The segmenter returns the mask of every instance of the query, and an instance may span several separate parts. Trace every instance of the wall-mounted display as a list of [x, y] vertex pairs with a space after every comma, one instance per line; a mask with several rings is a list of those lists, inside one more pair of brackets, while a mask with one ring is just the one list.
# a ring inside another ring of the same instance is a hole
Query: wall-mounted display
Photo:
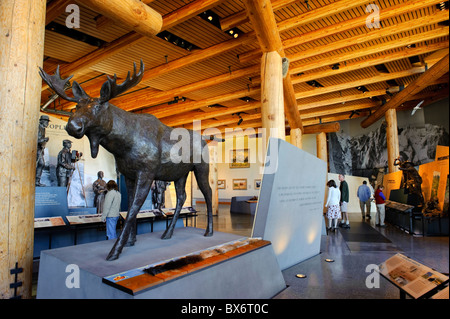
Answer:
[[226, 180], [222, 179], [220, 181], [219, 179], [217, 183], [218, 189], [226, 189]]
[[249, 158], [249, 150], [247, 149], [238, 149], [236, 150], [230, 150], [230, 157], [231, 161], [230, 164], [230, 168], [248, 168], [250, 167]]
[[233, 190], [247, 190], [247, 179], [233, 179]]

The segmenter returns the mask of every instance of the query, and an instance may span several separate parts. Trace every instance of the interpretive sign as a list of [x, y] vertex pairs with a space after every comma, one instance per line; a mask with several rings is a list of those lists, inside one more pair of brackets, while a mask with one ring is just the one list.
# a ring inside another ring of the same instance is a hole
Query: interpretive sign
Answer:
[[36, 187], [35, 196], [35, 218], [45, 217], [64, 216], [68, 215], [67, 192], [66, 187]]
[[101, 214], [94, 214], [92, 215], [82, 215], [66, 216], [67, 220], [69, 221], [70, 225], [78, 224], [82, 224], [97, 223], [101, 222]]
[[325, 193], [327, 163], [312, 155], [282, 140], [270, 138], [264, 171], [256, 213], [252, 237], [261, 237], [265, 240], [271, 241], [281, 269], [285, 269], [319, 253], [322, 229], [324, 197]]
[[58, 216], [59, 217], [50, 217], [38, 218], [34, 218], [34, 228], [42, 228], [60, 226], [64, 226], [66, 225], [62, 217]]
[[391, 257], [381, 264], [379, 266], [379, 271], [381, 275], [412, 297], [416, 299], [425, 295], [448, 282], [450, 278], [402, 254], [396, 254], [395, 256]]

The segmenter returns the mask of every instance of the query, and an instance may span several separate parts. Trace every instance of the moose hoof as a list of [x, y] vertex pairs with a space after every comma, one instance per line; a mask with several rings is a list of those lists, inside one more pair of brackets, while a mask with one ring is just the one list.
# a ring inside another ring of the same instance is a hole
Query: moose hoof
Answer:
[[172, 236], [172, 232], [169, 232], [165, 231], [161, 237], [161, 239], [170, 239]]
[[128, 241], [125, 245], [125, 247], [130, 247], [135, 245], [136, 240], [132, 240], [134, 241]]
[[119, 258], [119, 253], [116, 253], [110, 252], [106, 259], [107, 261], [111, 261], [115, 260]]
[[213, 236], [213, 231], [211, 231], [207, 230], [204, 235], [205, 237], [209, 237]]

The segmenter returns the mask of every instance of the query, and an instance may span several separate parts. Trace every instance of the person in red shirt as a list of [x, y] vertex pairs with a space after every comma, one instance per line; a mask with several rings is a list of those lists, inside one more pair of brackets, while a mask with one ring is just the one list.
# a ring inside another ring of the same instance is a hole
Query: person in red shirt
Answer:
[[376, 220], [375, 218], [376, 224], [376, 226], [385, 227], [387, 226], [384, 224], [385, 214], [385, 200], [386, 200], [385, 196], [382, 191], [383, 191], [384, 187], [381, 185], [379, 185], [375, 193], [375, 200], [377, 209]]

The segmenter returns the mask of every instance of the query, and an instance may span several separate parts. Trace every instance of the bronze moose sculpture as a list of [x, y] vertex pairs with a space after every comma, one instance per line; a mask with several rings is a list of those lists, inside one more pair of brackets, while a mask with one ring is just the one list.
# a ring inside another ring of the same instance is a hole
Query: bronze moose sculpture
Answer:
[[126, 80], [118, 86], [116, 74], [112, 80], [108, 75], [106, 82], [102, 85], [99, 98], [91, 98], [75, 80], [72, 84], [73, 98], [66, 95], [64, 88], [72, 76], [62, 80], [59, 71], [59, 65], [54, 75], [50, 76], [40, 68], [40, 74], [43, 79], [61, 98], [77, 103], [76, 110], [69, 118], [66, 128], [68, 134], [78, 139], [86, 135], [89, 139], [92, 158], [96, 158], [99, 150], [99, 144], [114, 155], [118, 171], [124, 175], [129, 204], [127, 217], [121, 233], [108, 255], [106, 260], [114, 260], [118, 258], [124, 246], [133, 246], [136, 240], [136, 217], [150, 190], [153, 180], [174, 181], [177, 196], [176, 208], [171, 223], [161, 237], [163, 239], [171, 238], [182, 207], [186, 199], [185, 185], [189, 172], [193, 171], [200, 189], [205, 199], [208, 219], [205, 236], [213, 236], [212, 201], [212, 193], [209, 183], [209, 165], [208, 152], [202, 153], [207, 144], [198, 133], [189, 129], [190, 154], [188, 159], [176, 163], [171, 160], [171, 151], [178, 141], [171, 139], [171, 134], [174, 129], [163, 124], [154, 116], [150, 114], [138, 114], [125, 111], [111, 104], [109, 100], [123, 93], [140, 82], [144, 72], [144, 65], [141, 59], [139, 72], [136, 74], [136, 66], [134, 62], [134, 72], [131, 78], [129, 71]]

